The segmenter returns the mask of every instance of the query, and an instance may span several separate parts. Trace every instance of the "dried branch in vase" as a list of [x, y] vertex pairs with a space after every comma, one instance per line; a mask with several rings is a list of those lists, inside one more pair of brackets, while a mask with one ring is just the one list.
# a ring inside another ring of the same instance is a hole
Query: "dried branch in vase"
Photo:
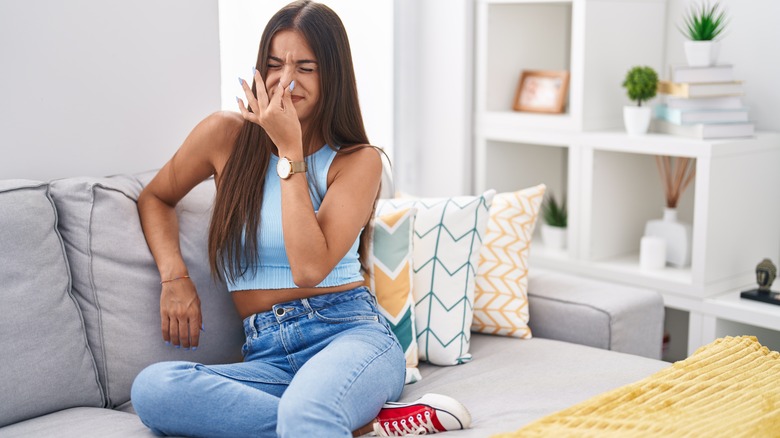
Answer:
[[692, 158], [680, 157], [673, 158], [669, 156], [656, 156], [656, 161], [664, 188], [667, 208], [676, 208], [681, 195], [693, 180], [695, 175], [695, 159]]

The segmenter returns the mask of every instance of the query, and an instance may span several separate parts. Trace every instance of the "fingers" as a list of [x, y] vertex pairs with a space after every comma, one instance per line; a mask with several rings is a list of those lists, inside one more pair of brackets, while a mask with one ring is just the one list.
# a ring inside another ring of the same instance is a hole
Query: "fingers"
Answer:
[[186, 349], [190, 349], [190, 333], [189, 328], [188, 319], [183, 318], [178, 320], [178, 329], [180, 344], [180, 346]]
[[255, 67], [254, 72], [254, 80], [256, 85], [257, 95], [257, 100], [262, 108], [268, 107], [269, 99], [265, 86], [265, 82], [258, 71]]
[[164, 342], [168, 345], [170, 345], [171, 338], [170, 337], [170, 332], [169, 328], [170, 320], [166, 314], [161, 314], [161, 327], [162, 335]]
[[260, 112], [260, 108], [259, 103], [257, 99], [251, 89], [248, 83], [244, 79], [239, 78], [239, 82], [245, 94], [247, 101], [248, 106], [253, 110], [251, 111], [256, 114]]
[[193, 351], [198, 348], [199, 342], [199, 338], [201, 326], [201, 322], [200, 318], [190, 318], [188, 326], [190, 338], [190, 346]]

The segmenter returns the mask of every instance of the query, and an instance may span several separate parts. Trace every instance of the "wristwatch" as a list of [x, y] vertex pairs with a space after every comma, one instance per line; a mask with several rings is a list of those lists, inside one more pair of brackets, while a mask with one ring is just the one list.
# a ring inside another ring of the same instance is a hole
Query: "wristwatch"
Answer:
[[278, 176], [282, 179], [288, 179], [292, 175], [296, 173], [305, 173], [307, 170], [307, 165], [305, 161], [296, 162], [291, 160], [286, 157], [281, 157], [278, 162], [276, 168]]

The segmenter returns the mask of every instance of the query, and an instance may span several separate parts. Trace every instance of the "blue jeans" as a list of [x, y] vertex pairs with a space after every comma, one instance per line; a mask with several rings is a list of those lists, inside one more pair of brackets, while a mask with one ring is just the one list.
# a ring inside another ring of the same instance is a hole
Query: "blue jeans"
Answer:
[[189, 362], [162, 362], [147, 367], [135, 379], [131, 392], [133, 405], [142, 422], [158, 434], [213, 437], [241, 436], [282, 437], [350, 437], [353, 431], [373, 420], [385, 402], [397, 400], [403, 389], [405, 366], [404, 353], [385, 320], [378, 312], [374, 298], [364, 286], [352, 290], [277, 304], [269, 311], [251, 315], [244, 320], [246, 342], [243, 347], [244, 362], [224, 365], [206, 365]]

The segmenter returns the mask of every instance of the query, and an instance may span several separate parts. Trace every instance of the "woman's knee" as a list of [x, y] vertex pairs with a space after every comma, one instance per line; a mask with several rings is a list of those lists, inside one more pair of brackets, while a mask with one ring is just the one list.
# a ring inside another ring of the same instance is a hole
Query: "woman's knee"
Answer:
[[141, 371], [134, 380], [131, 389], [131, 401], [136, 412], [143, 420], [152, 416], [154, 412], [165, 412], [164, 407], [171, 396], [175, 388], [171, 383], [177, 375], [190, 366], [183, 362], [163, 362], [150, 365]]

